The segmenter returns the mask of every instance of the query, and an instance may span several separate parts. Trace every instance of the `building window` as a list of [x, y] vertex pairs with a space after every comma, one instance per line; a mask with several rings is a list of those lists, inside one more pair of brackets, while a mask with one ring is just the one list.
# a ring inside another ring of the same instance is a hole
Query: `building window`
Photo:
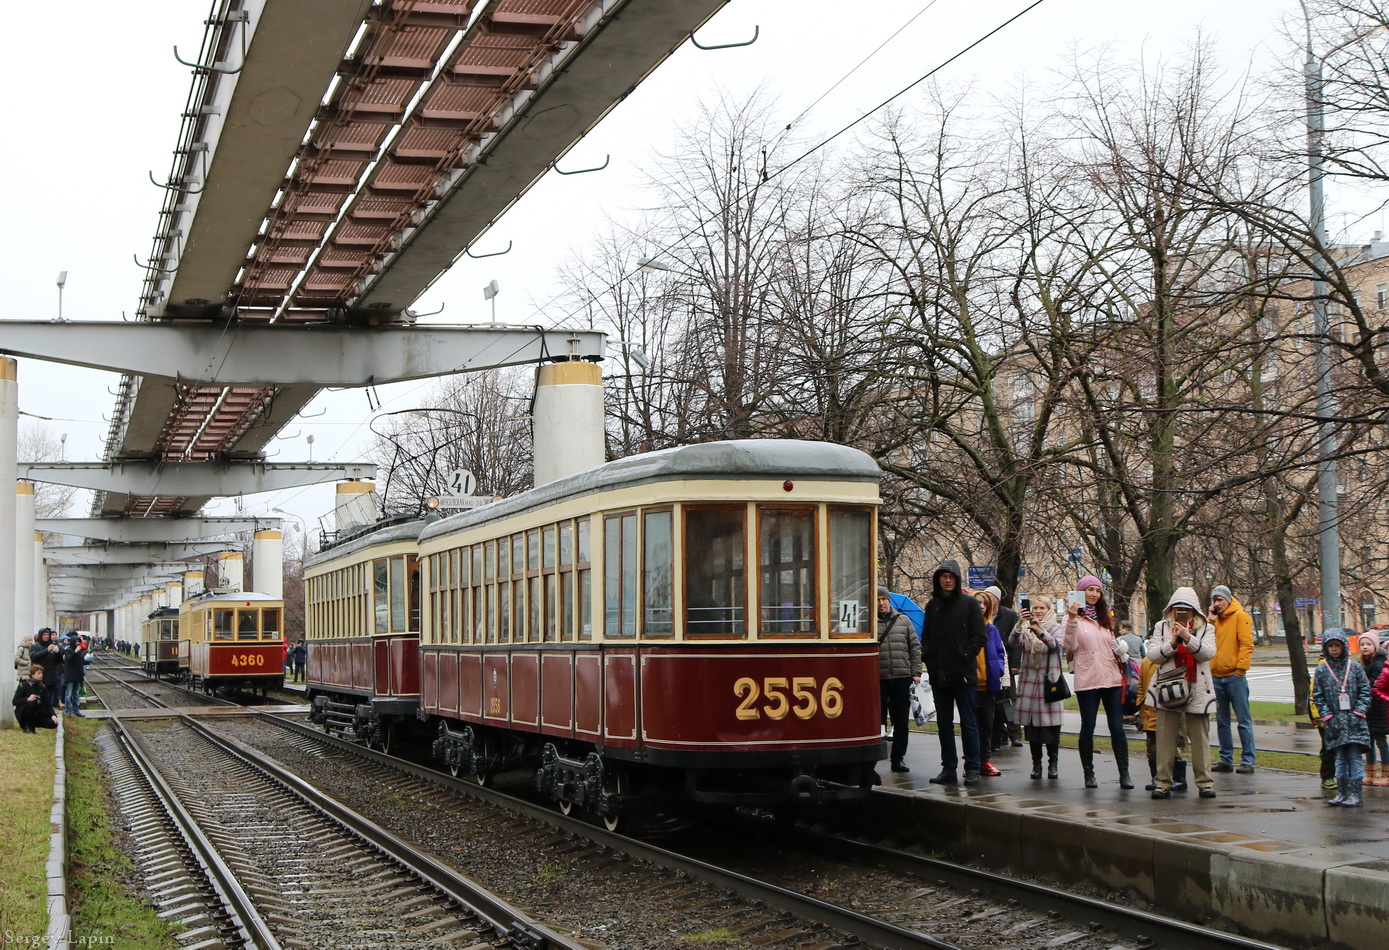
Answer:
[[1376, 304], [1378, 309], [1383, 310], [1389, 307], [1389, 284], [1381, 283], [1376, 286]]

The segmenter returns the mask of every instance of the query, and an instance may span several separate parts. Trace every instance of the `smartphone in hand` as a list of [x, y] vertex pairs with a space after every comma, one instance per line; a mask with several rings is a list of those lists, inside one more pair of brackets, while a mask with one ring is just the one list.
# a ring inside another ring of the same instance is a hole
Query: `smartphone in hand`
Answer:
[[1031, 606], [1030, 598], [1026, 597], [1021, 597], [1019, 603], [1019, 608], [1022, 613], [1030, 612]]
[[1179, 623], [1185, 626], [1190, 626], [1192, 618], [1192, 611], [1186, 607], [1178, 607], [1174, 608], [1173, 615], [1174, 622]]

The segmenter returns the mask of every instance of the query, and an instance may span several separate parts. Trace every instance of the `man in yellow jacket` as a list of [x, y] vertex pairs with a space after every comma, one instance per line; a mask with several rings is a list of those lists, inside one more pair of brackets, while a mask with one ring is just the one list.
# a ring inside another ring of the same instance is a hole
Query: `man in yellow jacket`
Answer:
[[[1251, 617], [1234, 597], [1229, 587], [1220, 584], [1212, 590], [1211, 611], [1216, 633], [1216, 653], [1211, 662], [1211, 671], [1217, 703], [1216, 714], [1219, 760], [1212, 767], [1213, 772], [1235, 772], [1247, 774], [1255, 771], [1255, 742], [1246, 675], [1252, 661], [1253, 641]], [[1232, 706], [1237, 721], [1241, 745], [1241, 761], [1238, 767], [1233, 766], [1233, 739], [1230, 724]]]

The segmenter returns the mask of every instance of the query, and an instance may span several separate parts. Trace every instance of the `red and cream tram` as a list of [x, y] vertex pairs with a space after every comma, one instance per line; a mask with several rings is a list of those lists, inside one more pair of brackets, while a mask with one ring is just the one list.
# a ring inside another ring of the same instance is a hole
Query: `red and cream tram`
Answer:
[[143, 671], [155, 677], [174, 675], [178, 673], [180, 653], [179, 631], [179, 609], [170, 607], [161, 607], [150, 613], [141, 626], [141, 666]]
[[285, 644], [283, 633], [283, 600], [261, 593], [212, 589], [185, 600], [179, 611], [180, 650], [180, 674], [194, 687], [213, 694], [221, 689], [245, 691], [282, 687], [284, 678]]
[[873, 764], [885, 755], [879, 732], [878, 663], [873, 605], [879, 468], [869, 455], [830, 443], [758, 440], [688, 446], [618, 460], [425, 527], [419, 538], [424, 605], [421, 638], [421, 713], [436, 722], [435, 757], [486, 782], [497, 769], [535, 767], [538, 786], [566, 811], [578, 806], [601, 814], [611, 826], [625, 813], [676, 795], [707, 802], [786, 804], [862, 796], [876, 779]]
[[332, 730], [349, 733], [362, 741], [388, 750], [399, 732], [413, 721], [419, 706], [419, 651], [420, 605], [417, 556], [421, 520], [375, 526], [366, 533], [346, 538], [309, 559], [305, 565], [307, 660], [306, 684], [315, 721]]

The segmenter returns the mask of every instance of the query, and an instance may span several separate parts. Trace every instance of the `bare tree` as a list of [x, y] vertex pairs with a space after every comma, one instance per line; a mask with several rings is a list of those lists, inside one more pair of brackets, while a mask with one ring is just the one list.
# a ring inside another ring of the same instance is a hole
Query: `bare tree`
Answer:
[[[54, 436], [50, 428], [43, 423], [21, 420], [18, 434], [17, 457], [25, 462], [59, 462], [63, 456], [63, 441]], [[68, 513], [79, 489], [48, 482], [35, 482], [35, 513], [38, 518], [62, 517]]]

